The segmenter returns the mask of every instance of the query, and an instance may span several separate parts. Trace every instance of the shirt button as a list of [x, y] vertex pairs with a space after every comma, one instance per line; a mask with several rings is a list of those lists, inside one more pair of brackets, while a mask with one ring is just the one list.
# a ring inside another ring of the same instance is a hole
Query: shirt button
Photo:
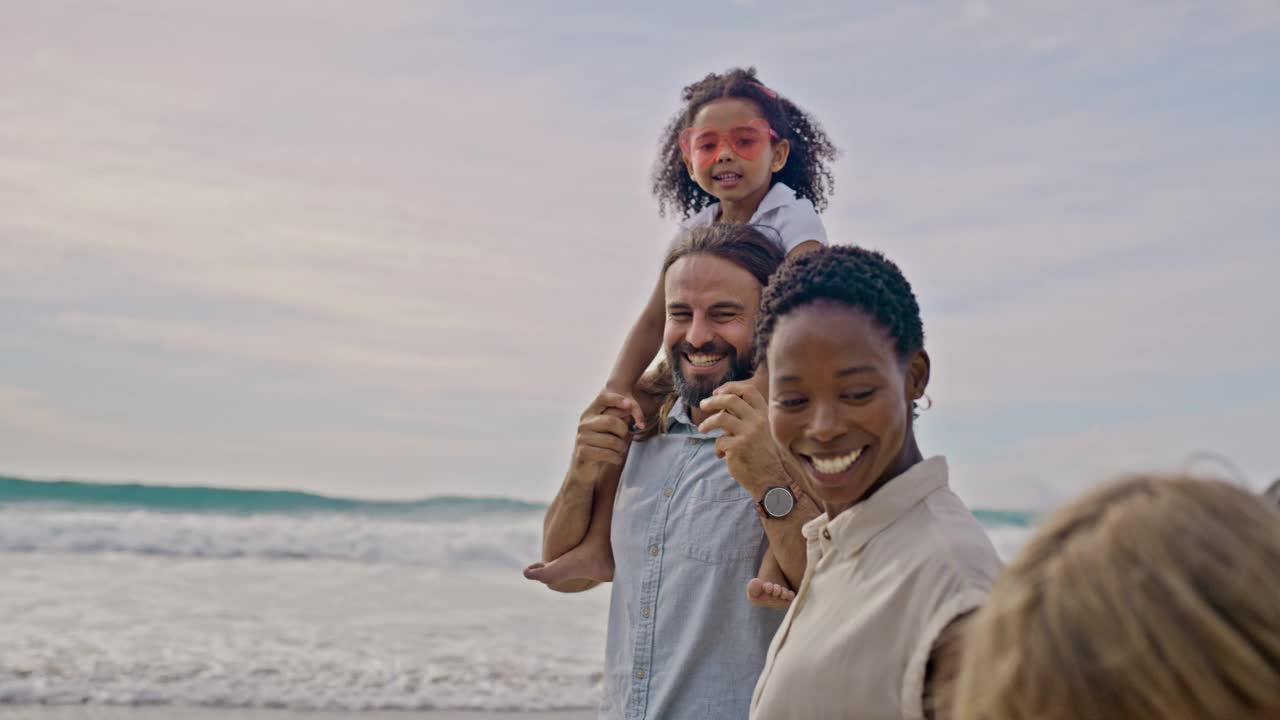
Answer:
[[829, 529], [824, 528], [822, 532], [823, 537], [828, 540], [831, 540], [831, 535]]
[[673, 496], [673, 489], [669, 487], [665, 487], [662, 492], [664, 496], [669, 497]]
[[650, 608], [646, 607], [647, 608], [643, 608], [641, 613], [644, 618], [649, 618], [652, 614]]
[[655, 557], [659, 555], [659, 550], [658, 546], [655, 545], [650, 548], [650, 554]]
[[646, 675], [644, 670], [637, 670], [635, 674], [636, 678], [642, 680], [644, 679]]

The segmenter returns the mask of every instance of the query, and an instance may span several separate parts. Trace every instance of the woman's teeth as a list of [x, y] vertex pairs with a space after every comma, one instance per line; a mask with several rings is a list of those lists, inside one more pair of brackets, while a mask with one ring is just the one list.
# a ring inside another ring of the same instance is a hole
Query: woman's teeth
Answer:
[[865, 448], [854, 451], [846, 455], [833, 458], [825, 458], [811, 457], [811, 461], [815, 469], [822, 474], [838, 474], [848, 469], [858, 458]]
[[713, 365], [720, 361], [725, 356], [722, 354], [717, 355], [701, 354], [687, 354], [686, 356], [692, 365], [696, 367], [708, 367]]

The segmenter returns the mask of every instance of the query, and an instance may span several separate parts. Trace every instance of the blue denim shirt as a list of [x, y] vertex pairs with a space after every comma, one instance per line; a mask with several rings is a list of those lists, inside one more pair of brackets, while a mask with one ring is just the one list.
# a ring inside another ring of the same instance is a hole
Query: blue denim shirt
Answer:
[[714, 441], [722, 433], [699, 434], [681, 401], [671, 411], [668, 432], [632, 445], [622, 474], [613, 516], [611, 537], [615, 564], [607, 639], [605, 691], [601, 717], [616, 720], [746, 719], [755, 683], [763, 667], [768, 646], [785, 613], [751, 607], [745, 592], [746, 583], [757, 573], [767, 542], [752, 498], [730, 475], [724, 462], [715, 456]]

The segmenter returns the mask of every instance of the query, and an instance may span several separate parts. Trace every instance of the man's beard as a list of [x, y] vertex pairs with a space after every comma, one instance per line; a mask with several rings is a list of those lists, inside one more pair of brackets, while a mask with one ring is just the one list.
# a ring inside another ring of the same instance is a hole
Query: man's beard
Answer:
[[[712, 342], [697, 348], [688, 343], [682, 342], [667, 348], [668, 362], [671, 368], [676, 391], [679, 397], [684, 401], [691, 411], [697, 408], [704, 399], [711, 397], [714, 390], [725, 383], [748, 379], [753, 375], [754, 367], [749, 360], [740, 360], [735, 348], [731, 345]], [[683, 374], [682, 361], [685, 354], [697, 354], [726, 355], [729, 367], [720, 377], [698, 376], [689, 379]], [[754, 358], [754, 352], [748, 352], [747, 357]]]

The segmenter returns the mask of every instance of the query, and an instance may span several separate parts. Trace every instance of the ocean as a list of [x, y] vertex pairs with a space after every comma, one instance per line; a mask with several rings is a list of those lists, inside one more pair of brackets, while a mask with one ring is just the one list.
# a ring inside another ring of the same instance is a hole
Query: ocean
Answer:
[[[510, 499], [443, 497], [407, 502], [359, 501], [295, 492], [33, 481], [0, 477], [0, 705], [181, 705], [214, 708], [287, 708], [306, 711], [425, 710], [547, 711], [595, 707], [600, 694], [608, 591], [600, 589], [576, 595], [559, 595], [521, 577], [520, 569], [538, 557], [543, 505]], [[1003, 556], [1011, 556], [1025, 537], [1033, 518], [1021, 513], [977, 511]]]

